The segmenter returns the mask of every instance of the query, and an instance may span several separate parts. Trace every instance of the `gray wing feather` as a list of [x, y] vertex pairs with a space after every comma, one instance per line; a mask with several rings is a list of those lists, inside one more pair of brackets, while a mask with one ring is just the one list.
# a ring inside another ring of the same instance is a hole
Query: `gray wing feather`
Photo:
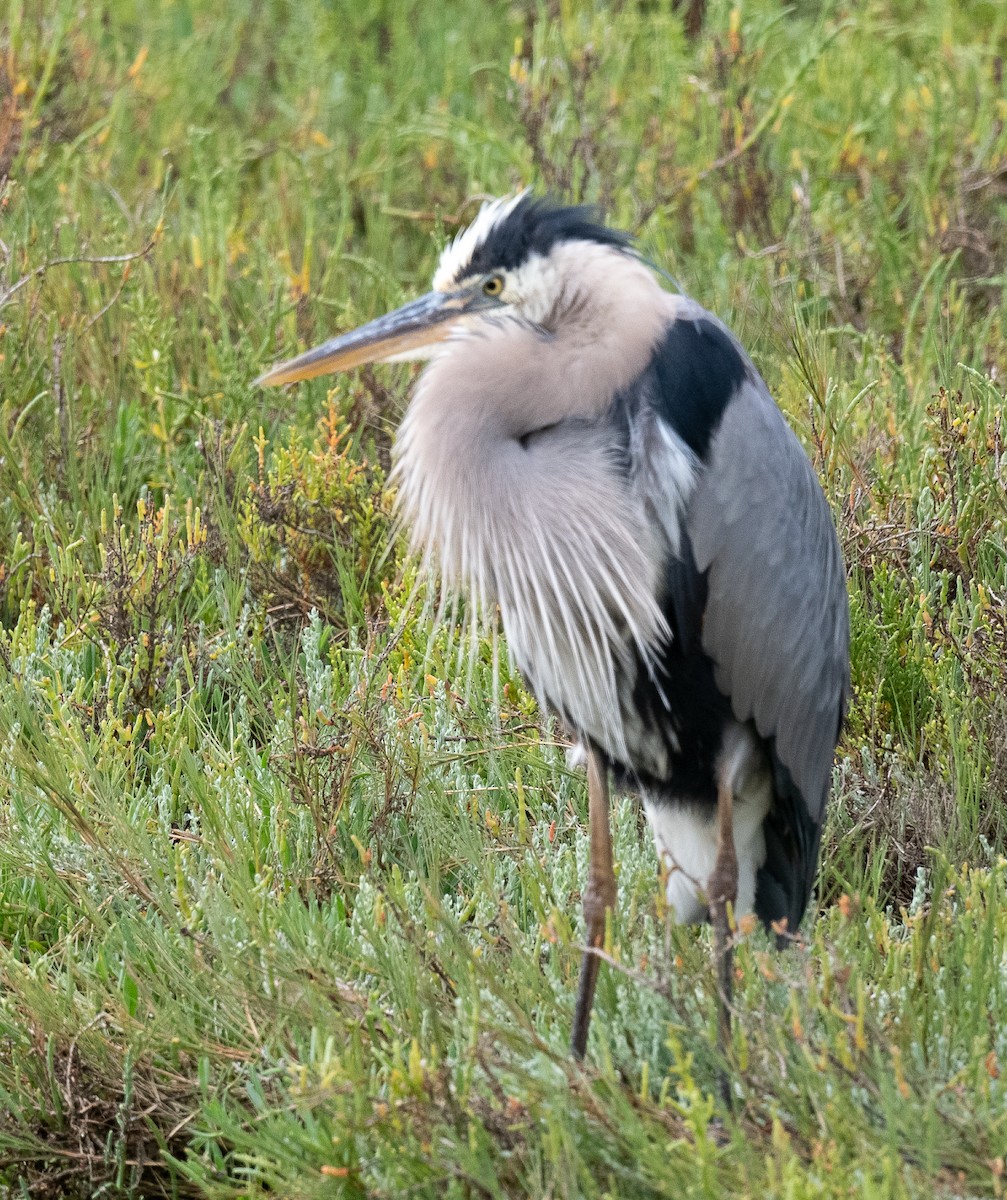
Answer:
[[849, 683], [849, 616], [844, 567], [830, 511], [808, 458], [762, 383], [751, 378], [742, 384], [725, 409], [686, 517], [698, 571], [708, 571], [708, 598], [702, 634], [703, 647], [715, 664], [717, 685], [729, 697], [738, 720], [753, 720], [761, 736], [775, 739], [775, 752], [794, 780], [815, 823], [821, 822], [830, 783], [834, 750], [844, 712]]

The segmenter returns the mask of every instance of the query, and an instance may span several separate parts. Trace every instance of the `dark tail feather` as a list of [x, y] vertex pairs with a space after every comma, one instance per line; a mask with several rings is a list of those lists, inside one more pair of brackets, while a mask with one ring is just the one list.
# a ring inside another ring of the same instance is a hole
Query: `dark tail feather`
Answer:
[[[775, 803], [763, 825], [766, 842], [766, 858], [756, 877], [755, 913], [771, 933], [775, 923], [785, 921], [788, 934], [797, 932], [809, 901], [816, 876], [822, 826], [811, 817], [807, 803], [773, 749], [771, 755], [774, 773]], [[778, 940], [782, 944], [787, 939], [781, 936]]]

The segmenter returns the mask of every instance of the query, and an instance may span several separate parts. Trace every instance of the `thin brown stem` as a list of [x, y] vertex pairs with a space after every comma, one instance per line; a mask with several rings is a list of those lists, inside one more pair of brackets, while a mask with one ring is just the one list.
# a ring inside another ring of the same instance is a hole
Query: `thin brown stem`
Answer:
[[0, 309], [9, 303], [18, 292], [33, 280], [45, 275], [51, 269], [67, 265], [105, 265], [130, 263], [147, 256], [156, 244], [160, 232], [156, 229], [145, 245], [136, 251], [115, 255], [93, 256], [68, 256], [49, 260], [24, 275], [0, 294]]

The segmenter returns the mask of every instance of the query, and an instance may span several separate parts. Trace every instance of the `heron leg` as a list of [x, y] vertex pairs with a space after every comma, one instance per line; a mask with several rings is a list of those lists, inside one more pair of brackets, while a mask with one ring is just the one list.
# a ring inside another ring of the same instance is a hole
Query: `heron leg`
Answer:
[[571, 1041], [572, 1054], [580, 1061], [585, 1055], [595, 989], [601, 960], [592, 950], [604, 944], [606, 912], [614, 909], [616, 897], [609, 815], [609, 794], [606, 768], [595, 749], [588, 749], [588, 772], [590, 853], [589, 878], [582, 898], [586, 930], [586, 949], [583, 957]]
[[[733, 832], [733, 792], [729, 783], [721, 781], [718, 787], [717, 818], [717, 857], [707, 888], [714, 938], [714, 950], [716, 958], [718, 990], [718, 1047], [722, 1058], [726, 1063], [731, 1047], [731, 1011], [733, 972], [733, 951], [730, 939], [728, 906], [733, 907], [737, 899], [738, 867]], [[719, 1088], [722, 1100], [729, 1107], [731, 1102], [731, 1087], [725, 1066], [719, 1080]]]

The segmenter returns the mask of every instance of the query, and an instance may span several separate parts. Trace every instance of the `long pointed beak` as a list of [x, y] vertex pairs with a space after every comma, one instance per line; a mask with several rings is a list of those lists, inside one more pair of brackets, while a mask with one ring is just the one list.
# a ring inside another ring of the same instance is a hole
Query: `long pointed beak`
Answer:
[[330, 340], [270, 369], [255, 380], [255, 386], [279, 385], [345, 370], [371, 362], [380, 361], [428, 346], [445, 339], [454, 323], [470, 309], [471, 297], [465, 292], [446, 293], [432, 292], [353, 331]]

